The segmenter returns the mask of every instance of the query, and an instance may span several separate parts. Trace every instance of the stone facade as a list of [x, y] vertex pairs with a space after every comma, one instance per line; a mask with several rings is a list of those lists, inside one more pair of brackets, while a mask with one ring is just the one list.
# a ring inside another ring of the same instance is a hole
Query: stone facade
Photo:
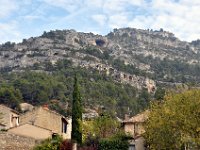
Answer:
[[0, 105], [0, 112], [2, 115], [2, 117], [1, 122], [2, 120], [0, 127], [2, 129], [8, 129], [12, 127], [15, 127], [19, 125], [19, 113], [16, 111], [10, 108], [5, 106], [6, 105]]
[[58, 134], [62, 136], [64, 137], [62, 138], [66, 138], [70, 139], [71, 137], [71, 120], [66, 118], [63, 116], [55, 112], [48, 109], [49, 108], [40, 107], [36, 107], [38, 108], [34, 108], [33, 110], [26, 113], [20, 116], [20, 124], [27, 124], [27, 123], [32, 125], [47, 129], [52, 131], [52, 133]]
[[31, 138], [20, 136], [6, 132], [0, 132], [0, 150], [31, 150], [34, 146], [36, 141], [34, 141], [36, 140]]

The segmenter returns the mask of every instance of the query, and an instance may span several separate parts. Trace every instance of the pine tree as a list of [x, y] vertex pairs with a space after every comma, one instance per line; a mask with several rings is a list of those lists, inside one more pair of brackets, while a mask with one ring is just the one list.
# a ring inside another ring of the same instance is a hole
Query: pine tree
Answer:
[[75, 75], [74, 82], [74, 89], [73, 94], [72, 111], [72, 140], [76, 141], [78, 144], [82, 144], [82, 104], [81, 97], [79, 89], [77, 77]]

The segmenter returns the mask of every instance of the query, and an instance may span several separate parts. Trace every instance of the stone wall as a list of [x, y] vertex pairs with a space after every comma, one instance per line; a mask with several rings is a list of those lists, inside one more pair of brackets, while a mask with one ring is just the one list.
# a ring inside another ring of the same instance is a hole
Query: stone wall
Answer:
[[21, 136], [20, 136], [6, 132], [0, 132], [0, 150], [30, 150], [34, 147], [35, 143], [35, 140], [34, 139]]

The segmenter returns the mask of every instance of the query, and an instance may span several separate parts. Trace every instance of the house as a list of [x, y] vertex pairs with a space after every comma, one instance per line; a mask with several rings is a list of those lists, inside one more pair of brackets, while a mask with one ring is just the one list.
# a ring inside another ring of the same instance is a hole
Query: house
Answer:
[[0, 125], [0, 129], [8, 129], [14, 127], [19, 126], [19, 113], [16, 111], [2, 104], [0, 106], [1, 120]]
[[149, 111], [147, 110], [143, 112], [138, 114], [137, 115], [130, 118], [126, 117], [125, 118], [125, 119], [122, 124], [123, 126], [124, 131], [129, 134], [132, 138], [132, 140], [130, 140], [130, 145], [129, 150], [145, 150], [145, 143], [144, 143], [145, 141], [143, 137], [142, 136], [143, 133], [145, 132], [144, 127], [144, 123], [148, 118]]
[[71, 139], [71, 119], [69, 119], [65, 117], [54, 111], [50, 110], [49, 110], [47, 106], [43, 106], [45, 107], [34, 107], [32, 110], [20, 115], [20, 124], [18, 127], [12, 128], [8, 131], [17, 134], [31, 137], [37, 139], [45, 139], [51, 137], [53, 136], [51, 135], [60, 135], [65, 139]]

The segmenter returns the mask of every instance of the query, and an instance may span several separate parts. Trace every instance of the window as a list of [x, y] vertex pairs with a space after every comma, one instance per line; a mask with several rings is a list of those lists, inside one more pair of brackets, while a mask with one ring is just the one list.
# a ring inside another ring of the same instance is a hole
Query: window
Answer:
[[61, 119], [62, 123], [62, 133], [67, 133], [67, 125], [68, 123], [65, 118], [63, 118]]
[[67, 124], [63, 122], [64, 126], [63, 124], [63, 132], [66, 133], [67, 133]]
[[139, 128], [137, 123], [135, 123], [134, 126], [134, 135], [137, 135], [138, 133]]
[[135, 145], [131, 145], [133, 144], [129, 145], [129, 150], [135, 150]]
[[67, 123], [66, 122], [62, 122], [62, 133], [67, 133]]

